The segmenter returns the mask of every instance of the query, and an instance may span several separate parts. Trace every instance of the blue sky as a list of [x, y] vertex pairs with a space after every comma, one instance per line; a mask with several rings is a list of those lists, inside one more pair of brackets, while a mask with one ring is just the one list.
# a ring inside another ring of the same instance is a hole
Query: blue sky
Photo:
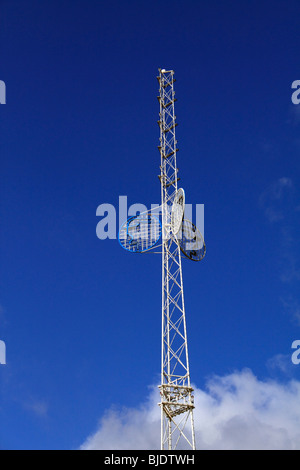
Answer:
[[[208, 411], [216, 386], [209, 385], [212, 377], [219, 377], [219, 404], [225, 396], [225, 382], [258, 390], [272, 379], [270, 398], [281, 395], [292, 382], [295, 399], [300, 381], [300, 367], [291, 363], [291, 343], [300, 338], [300, 253], [299, 249], [300, 181], [300, 105], [293, 105], [291, 83], [300, 79], [298, 52], [300, 48], [298, 1], [243, 1], [139, 1], [1, 0], [0, 5], [0, 79], [6, 83], [6, 105], [1, 107], [1, 183], [0, 187], [1, 245], [0, 339], [6, 343], [7, 365], [0, 365], [0, 449], [77, 449], [94, 433], [98, 433], [95, 447], [135, 445], [125, 437], [141, 426], [136, 418], [158, 383], [160, 370], [161, 262], [159, 255], [134, 256], [122, 249], [116, 240], [99, 240], [96, 235], [96, 208], [105, 202], [118, 206], [119, 195], [128, 195], [128, 203], [160, 203], [159, 171], [157, 79], [158, 67], [176, 70], [178, 165], [187, 203], [205, 204], [206, 258], [200, 263], [183, 262], [183, 268], [191, 376], [199, 397], [199, 409]], [[300, 417], [289, 444], [300, 447]], [[277, 422], [292, 432], [284, 406]], [[107, 416], [114, 416], [123, 441], [119, 442]], [[142, 445], [156, 445], [146, 435]], [[202, 427], [198, 438], [205, 448], [205, 441]], [[236, 447], [245, 445], [234, 441], [227, 446]], [[110, 434], [110, 444], [102, 439]], [[128, 428], [124, 423], [130, 415]]]

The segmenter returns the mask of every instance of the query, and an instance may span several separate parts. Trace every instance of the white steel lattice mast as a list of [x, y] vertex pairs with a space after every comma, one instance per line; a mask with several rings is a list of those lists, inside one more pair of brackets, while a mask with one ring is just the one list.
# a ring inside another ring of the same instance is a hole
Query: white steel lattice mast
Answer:
[[162, 353], [160, 393], [161, 397], [161, 449], [195, 449], [195, 439], [193, 413], [194, 405], [193, 390], [190, 383], [190, 378], [184, 297], [181, 258], [180, 240], [172, 231], [171, 209], [178, 190], [178, 171], [176, 163], [177, 143], [175, 135], [176, 121], [175, 111], [174, 70], [159, 69], [159, 88], [160, 118], [158, 122], [160, 129], [160, 135], [161, 173], [159, 177], [161, 185], [162, 222]]
[[174, 70], [159, 69], [159, 88], [160, 118], [158, 122], [160, 129], [160, 136], [161, 172], [159, 176], [161, 184], [161, 203], [162, 221], [149, 211], [130, 217], [124, 222], [119, 231], [118, 238], [120, 245], [126, 250], [132, 253], [145, 253], [162, 246], [162, 353], [160, 393], [161, 397], [161, 450], [184, 449], [195, 449], [195, 438], [193, 412], [194, 406], [193, 390], [190, 381], [186, 323], [181, 258], [181, 252], [187, 258], [194, 261], [200, 261], [205, 256], [206, 248], [202, 234], [191, 221], [184, 217], [185, 197], [184, 189], [178, 187], [178, 171], [176, 162], [177, 144], [175, 134], [176, 122], [175, 109]]

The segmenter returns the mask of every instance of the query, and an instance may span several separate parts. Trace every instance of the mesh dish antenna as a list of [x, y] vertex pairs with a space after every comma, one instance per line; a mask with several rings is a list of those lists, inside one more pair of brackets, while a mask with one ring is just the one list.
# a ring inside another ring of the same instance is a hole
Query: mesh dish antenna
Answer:
[[131, 217], [122, 225], [118, 235], [119, 242], [124, 249], [133, 253], [141, 253], [149, 250], [155, 246], [161, 237], [162, 231], [161, 223], [157, 217], [147, 213], [139, 216]]
[[206, 246], [203, 237], [201, 233], [193, 223], [187, 219], [183, 219], [181, 226], [181, 230], [179, 242], [182, 253], [189, 259], [195, 261], [199, 261], [203, 259], [206, 253]]

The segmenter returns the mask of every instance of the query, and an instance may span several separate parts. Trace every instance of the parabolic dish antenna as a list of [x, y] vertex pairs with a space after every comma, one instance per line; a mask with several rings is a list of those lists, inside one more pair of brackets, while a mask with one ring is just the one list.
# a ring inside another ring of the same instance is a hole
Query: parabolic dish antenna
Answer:
[[155, 245], [161, 237], [162, 231], [161, 223], [157, 217], [147, 213], [142, 215], [131, 217], [122, 225], [119, 231], [118, 238], [120, 244], [125, 250], [136, 253], [147, 251]]
[[203, 259], [206, 252], [206, 248], [205, 244], [204, 239], [201, 233], [193, 223], [187, 219], [183, 219], [181, 227], [179, 243], [180, 243], [180, 248], [183, 254], [188, 258], [194, 261], [199, 261]]
[[185, 203], [185, 194], [184, 190], [181, 188], [177, 190], [177, 191], [174, 198], [172, 207], [171, 212], [171, 229], [173, 233], [175, 237], [178, 233], [180, 229], [182, 222], [184, 213]]

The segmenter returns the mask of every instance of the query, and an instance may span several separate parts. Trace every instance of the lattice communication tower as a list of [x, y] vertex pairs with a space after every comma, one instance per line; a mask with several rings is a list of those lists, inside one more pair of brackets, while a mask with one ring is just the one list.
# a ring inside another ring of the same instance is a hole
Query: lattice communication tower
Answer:
[[119, 241], [122, 247], [131, 252], [142, 253], [161, 247], [162, 261], [162, 335], [161, 358], [161, 382], [159, 387], [161, 399], [159, 405], [161, 409], [161, 450], [184, 449], [196, 449], [193, 411], [194, 407], [194, 398], [190, 378], [185, 308], [182, 269], [182, 254], [190, 260], [199, 261], [205, 256], [206, 248], [203, 237], [194, 224], [184, 217], [185, 193], [183, 189], [178, 187], [178, 171], [176, 158], [178, 149], [175, 131], [177, 125], [175, 111], [174, 70], [159, 69], [158, 81], [159, 85], [159, 94], [158, 98], [160, 109], [158, 122], [160, 131], [159, 146], [161, 161], [159, 178], [161, 186], [161, 219], [149, 211], [130, 218], [123, 224], [119, 232]]

